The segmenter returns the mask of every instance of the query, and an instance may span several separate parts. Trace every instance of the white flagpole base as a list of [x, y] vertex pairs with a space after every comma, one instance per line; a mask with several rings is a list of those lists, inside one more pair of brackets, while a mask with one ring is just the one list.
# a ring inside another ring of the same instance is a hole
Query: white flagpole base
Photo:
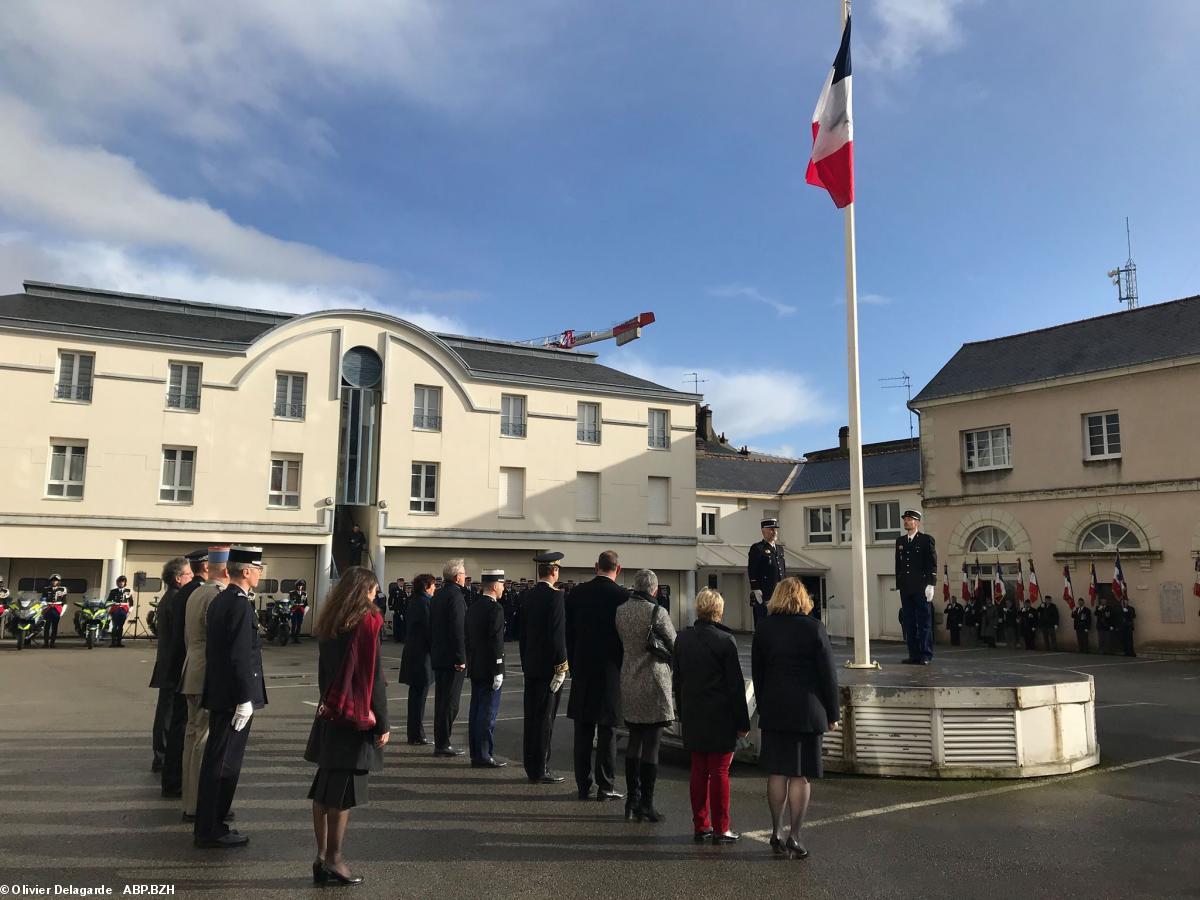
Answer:
[[848, 661], [843, 665], [846, 669], [870, 669], [881, 670], [882, 668], [878, 661], [870, 661], [863, 663]]

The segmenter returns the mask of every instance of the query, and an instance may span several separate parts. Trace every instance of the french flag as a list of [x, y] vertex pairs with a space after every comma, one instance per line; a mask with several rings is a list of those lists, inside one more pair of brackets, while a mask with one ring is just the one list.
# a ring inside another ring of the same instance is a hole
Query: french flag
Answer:
[[1033, 560], [1030, 558], [1029, 596], [1031, 604], [1037, 604], [1040, 598], [1040, 592]]
[[951, 595], [948, 572], [948, 564], [944, 564], [943, 591], [943, 598], [946, 603], [950, 603]]
[[1022, 560], [1018, 559], [1018, 578], [1016, 586], [1016, 598], [1019, 605], [1024, 603], [1025, 589]]
[[1195, 580], [1193, 590], [1194, 594], [1200, 599], [1200, 557], [1197, 557], [1195, 561]]
[[[962, 601], [965, 605], [971, 602], [971, 590], [969, 584], [967, 565], [964, 559], [962, 570], [962, 582], [961, 587]], [[1197, 569], [1198, 575], [1198, 579], [1200, 579], [1200, 558], [1198, 558], [1198, 565]], [[1197, 581], [1198, 587], [1197, 596], [1200, 596], [1200, 580]]]
[[994, 599], [997, 604], [1003, 602], [1006, 592], [1006, 586], [1002, 577], [1000, 563], [997, 559], [994, 575], [993, 587]]
[[1127, 588], [1121, 564], [1119, 552], [1118, 552], [1115, 559], [1113, 579], [1112, 582], [1113, 593], [1117, 600], [1127, 597]]
[[850, 35], [852, 21], [847, 17], [840, 47], [813, 114], [813, 149], [806, 175], [807, 183], [826, 189], [839, 209], [847, 206], [854, 201]]
[[1072, 610], [1075, 604], [1074, 592], [1068, 565], [1064, 565], [1063, 570], [1064, 585], [1063, 592], [1064, 600]]
[[1092, 562], [1090, 568], [1090, 579], [1088, 591], [1090, 604], [1094, 607], [1099, 593], [1097, 574], [1094, 562]]

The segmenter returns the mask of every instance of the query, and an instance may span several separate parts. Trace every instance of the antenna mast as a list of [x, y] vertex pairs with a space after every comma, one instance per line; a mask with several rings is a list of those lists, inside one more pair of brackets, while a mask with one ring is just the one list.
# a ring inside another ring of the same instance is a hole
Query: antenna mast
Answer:
[[1127, 309], [1132, 310], [1138, 307], [1137, 275], [1136, 268], [1132, 255], [1129, 220], [1126, 216], [1127, 245], [1128, 257], [1125, 266], [1111, 270], [1107, 274], [1118, 288], [1118, 302], [1126, 305]]
[[[902, 376], [887, 377], [878, 379], [882, 382], [901, 382], [896, 384], [886, 384], [882, 385], [883, 389], [897, 389], [902, 388], [906, 390], [908, 403], [911, 403], [911, 378], [907, 373], [902, 371]], [[912, 407], [908, 407], [908, 413], [910, 432], [910, 440], [914, 435]]]

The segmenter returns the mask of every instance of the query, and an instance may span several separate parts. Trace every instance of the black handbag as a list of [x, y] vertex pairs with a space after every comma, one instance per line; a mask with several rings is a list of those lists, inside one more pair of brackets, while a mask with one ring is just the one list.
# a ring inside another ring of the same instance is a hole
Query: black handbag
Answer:
[[657, 661], [664, 662], [670, 664], [673, 658], [673, 653], [655, 632], [654, 625], [658, 610], [657, 606], [652, 605], [649, 625], [645, 641], [646, 651]]

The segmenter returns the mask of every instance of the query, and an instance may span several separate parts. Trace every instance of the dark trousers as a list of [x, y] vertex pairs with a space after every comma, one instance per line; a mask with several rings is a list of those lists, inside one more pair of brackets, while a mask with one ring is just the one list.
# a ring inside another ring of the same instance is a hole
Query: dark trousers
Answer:
[[918, 593], [901, 593], [901, 602], [905, 617], [904, 630], [910, 659], [920, 660], [933, 658], [932, 631], [932, 604], [925, 599], [923, 587]]
[[48, 606], [44, 614], [43, 637], [44, 644], [49, 644], [54, 642], [57, 638], [61, 616], [52, 606]]
[[1112, 655], [1116, 652], [1113, 639], [1113, 633], [1108, 630], [1097, 629], [1099, 650], [1103, 655]]
[[153, 755], [152, 762], [154, 768], [161, 769], [164, 765], [167, 743], [175, 692], [171, 689], [159, 688], [158, 695], [152, 729], [152, 747]]
[[118, 608], [114, 608], [111, 615], [112, 628], [111, 633], [111, 642], [118, 645], [123, 639], [123, 628], [128, 616], [128, 612]]
[[400, 613], [394, 613], [392, 618], [393, 642], [400, 642], [404, 640], [405, 634], [405, 630], [404, 619]]
[[1120, 633], [1120, 638], [1123, 654], [1126, 656], [1132, 657], [1136, 655], [1134, 650], [1133, 631], [1130, 629], [1122, 629]]
[[291, 613], [291, 627], [290, 634], [292, 641], [298, 643], [304, 616], [303, 612]]
[[[616, 746], [613, 726], [576, 720], [574, 724], [574, 768], [576, 783], [580, 793], [590, 790], [594, 778], [598, 791], [613, 792], [615, 785]], [[595, 763], [593, 768], [593, 743], [595, 739]]]
[[754, 627], [756, 631], [760, 621], [767, 615], [767, 607], [765, 597], [764, 602], [760, 603], [751, 601], [752, 613]]
[[953, 627], [949, 629], [950, 639], [951, 646], [960, 646], [961, 644], [960, 628]]
[[459, 711], [460, 699], [465, 674], [463, 670], [447, 669], [434, 669], [435, 691], [434, 730], [435, 749], [444, 749], [451, 746], [451, 732]]
[[690, 785], [690, 796], [693, 815], [693, 830], [697, 833], [713, 829], [718, 835], [731, 830], [729, 772], [734, 753], [704, 752], [692, 751], [691, 756]]
[[162, 774], [162, 792], [178, 792], [182, 790], [182, 769], [184, 744], [188, 715], [187, 698], [170, 688], [171, 704], [167, 732]]
[[501, 699], [501, 690], [492, 688], [493, 680], [489, 678], [485, 680], [472, 679], [469, 715], [469, 752], [472, 761], [479, 762], [491, 760], [494, 755], [494, 730]]
[[1087, 631], [1077, 630], [1076, 633], [1078, 648], [1078, 652], [1083, 653], [1090, 653], [1089, 633]]
[[554, 721], [562, 691], [552, 692], [550, 688], [550, 678], [534, 678], [526, 675], [524, 691], [524, 723], [523, 758], [526, 774], [531, 779], [541, 778], [548, 771]]
[[1024, 630], [1022, 633], [1024, 639], [1025, 649], [1030, 650], [1036, 650], [1036, 631], [1032, 630]]
[[1057, 629], [1052, 626], [1041, 628], [1043, 640], [1043, 649], [1057, 651]]
[[216, 840], [230, 831], [224, 822], [230, 810], [237, 786], [253, 719], [240, 731], [234, 731], [232, 726], [233, 710], [209, 712], [209, 732], [199, 775], [194, 837], [200, 840]]
[[407, 739], [412, 740], [425, 740], [426, 736], [423, 723], [427, 701], [429, 686], [429, 680], [423, 677], [420, 681], [411, 681], [408, 686], [407, 711]]

